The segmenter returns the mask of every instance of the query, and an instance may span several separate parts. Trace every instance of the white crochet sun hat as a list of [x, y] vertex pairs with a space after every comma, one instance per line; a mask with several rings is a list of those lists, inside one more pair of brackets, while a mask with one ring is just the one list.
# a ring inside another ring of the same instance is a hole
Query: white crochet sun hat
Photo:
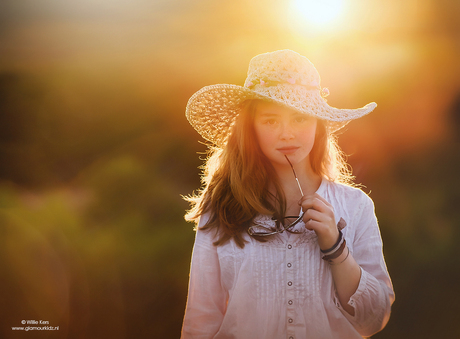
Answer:
[[207, 86], [198, 91], [189, 99], [186, 109], [186, 116], [189, 122], [203, 138], [222, 148], [226, 143], [232, 127], [241, 110], [243, 102], [250, 99], [260, 99], [277, 103], [326, 121], [330, 132], [336, 131], [344, 126], [349, 121], [363, 116], [374, 110], [377, 105], [373, 102], [361, 108], [355, 109], [340, 109], [329, 106], [324, 98], [329, 94], [327, 88], [320, 88], [320, 76], [313, 64], [306, 58], [291, 50], [280, 50], [255, 56], [250, 62], [244, 87], [230, 84], [220, 84]]

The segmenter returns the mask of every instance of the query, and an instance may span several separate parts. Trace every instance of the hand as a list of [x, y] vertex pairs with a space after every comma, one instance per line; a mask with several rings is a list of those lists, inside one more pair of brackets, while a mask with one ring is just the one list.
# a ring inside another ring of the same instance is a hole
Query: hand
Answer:
[[304, 215], [303, 220], [307, 229], [315, 231], [315, 232], [318, 237], [318, 242], [321, 249], [326, 250], [332, 247], [336, 243], [339, 236], [339, 232], [335, 221], [334, 212], [332, 205], [319, 195], [315, 193], [315, 194], [302, 197], [298, 204], [302, 206], [303, 211], [306, 211]]

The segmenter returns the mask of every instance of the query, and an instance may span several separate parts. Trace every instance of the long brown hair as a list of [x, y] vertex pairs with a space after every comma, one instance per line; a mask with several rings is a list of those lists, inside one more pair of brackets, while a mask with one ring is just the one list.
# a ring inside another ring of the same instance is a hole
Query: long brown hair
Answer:
[[[243, 248], [245, 243], [243, 234], [251, 224], [254, 217], [259, 214], [272, 215], [279, 221], [285, 216], [286, 206], [286, 199], [273, 166], [260, 149], [254, 127], [254, 118], [258, 100], [248, 100], [244, 105], [233, 127], [225, 148], [209, 147], [208, 156], [202, 169], [202, 188], [198, 193], [184, 198], [191, 203], [191, 208], [185, 216], [185, 220], [198, 222], [200, 216], [210, 211], [210, 217], [208, 221], [201, 229], [206, 230], [215, 229], [218, 237], [214, 245], [219, 246], [233, 238], [235, 242], [239, 247]], [[328, 132], [326, 122], [318, 119], [314, 144], [309, 156], [311, 165], [314, 173], [329, 180], [345, 183], [350, 183], [352, 178], [349, 170], [337, 144], [336, 137]], [[270, 192], [269, 185], [274, 187], [275, 194]], [[257, 240], [264, 241], [265, 239], [256, 237]]]

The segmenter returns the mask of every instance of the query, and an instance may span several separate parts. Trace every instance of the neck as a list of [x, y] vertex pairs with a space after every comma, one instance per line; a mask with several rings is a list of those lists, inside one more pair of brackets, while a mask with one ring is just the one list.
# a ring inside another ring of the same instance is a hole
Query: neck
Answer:
[[[285, 166], [278, 165], [274, 167], [281, 185], [284, 191], [288, 205], [291, 203], [296, 202], [302, 197], [292, 169], [287, 160]], [[309, 159], [307, 158], [303, 162], [292, 164], [304, 195], [309, 195], [314, 193], [319, 188], [321, 181], [321, 177], [314, 173], [310, 165]]]

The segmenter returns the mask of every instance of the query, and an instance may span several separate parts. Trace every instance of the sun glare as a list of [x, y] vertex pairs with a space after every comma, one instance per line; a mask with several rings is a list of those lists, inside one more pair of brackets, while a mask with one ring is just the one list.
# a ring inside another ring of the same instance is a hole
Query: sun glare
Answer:
[[313, 26], [317, 28], [321, 28], [333, 25], [343, 16], [345, 0], [292, 0], [291, 7], [292, 14], [300, 21], [309, 26]]

